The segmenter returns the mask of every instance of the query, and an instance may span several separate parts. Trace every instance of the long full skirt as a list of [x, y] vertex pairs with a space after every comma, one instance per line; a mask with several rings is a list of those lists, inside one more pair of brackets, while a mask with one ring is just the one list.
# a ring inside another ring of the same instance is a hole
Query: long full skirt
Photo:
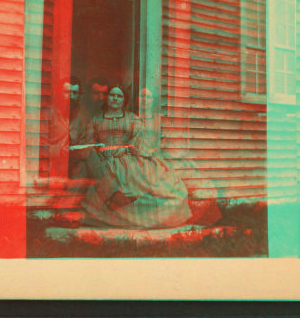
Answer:
[[82, 203], [83, 207], [90, 213], [95, 220], [113, 227], [134, 228], [165, 228], [183, 225], [192, 216], [188, 204], [188, 194], [185, 186], [179, 177], [170, 169], [167, 166], [162, 159], [155, 157], [148, 158], [129, 155], [124, 155], [120, 158], [113, 158], [105, 159], [93, 154], [88, 164], [94, 171], [97, 180], [96, 184], [92, 185], [88, 191], [86, 199]]

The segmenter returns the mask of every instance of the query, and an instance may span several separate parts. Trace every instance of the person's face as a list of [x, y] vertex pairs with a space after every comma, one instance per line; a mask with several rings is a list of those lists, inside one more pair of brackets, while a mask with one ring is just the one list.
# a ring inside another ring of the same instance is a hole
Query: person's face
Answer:
[[75, 104], [79, 102], [80, 97], [79, 84], [73, 85], [69, 83], [65, 83], [63, 86], [63, 94], [65, 101], [70, 101], [70, 103], [74, 103]]
[[153, 96], [151, 92], [146, 88], [142, 89], [141, 88], [139, 95], [138, 100], [140, 107], [140, 108], [145, 109], [151, 109], [153, 102]]
[[108, 90], [108, 85], [102, 86], [96, 83], [92, 85], [90, 93], [90, 98], [92, 102], [100, 107], [104, 104], [107, 98]]
[[122, 90], [117, 87], [116, 87], [112, 89], [111, 89], [108, 95], [107, 102], [108, 108], [115, 110], [117, 110], [122, 109], [124, 102], [124, 95], [122, 91]]

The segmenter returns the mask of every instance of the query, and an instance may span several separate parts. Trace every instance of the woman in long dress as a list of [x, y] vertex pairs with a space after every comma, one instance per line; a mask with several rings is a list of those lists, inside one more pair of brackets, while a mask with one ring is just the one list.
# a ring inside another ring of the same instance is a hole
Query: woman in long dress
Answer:
[[98, 144], [102, 143], [107, 147], [98, 149], [98, 154], [92, 151], [88, 163], [89, 169], [93, 171], [98, 182], [89, 189], [87, 197], [82, 204], [85, 209], [96, 220], [111, 227], [134, 228], [163, 228], [174, 227], [186, 224], [191, 217], [191, 213], [187, 201], [187, 191], [183, 183], [163, 161], [159, 156], [157, 150], [153, 145], [153, 137], [146, 132], [143, 121], [132, 113], [124, 110], [128, 100], [125, 90], [119, 86], [114, 86], [109, 91], [106, 108], [93, 120]]

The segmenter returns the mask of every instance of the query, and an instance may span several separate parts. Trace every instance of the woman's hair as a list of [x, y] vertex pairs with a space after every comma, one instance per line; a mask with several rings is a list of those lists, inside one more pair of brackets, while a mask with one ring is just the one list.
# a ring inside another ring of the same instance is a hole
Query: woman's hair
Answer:
[[[111, 90], [115, 88], [119, 88], [122, 92], [124, 96], [123, 110], [125, 109], [127, 105], [129, 100], [129, 96], [127, 92], [122, 85], [119, 84], [113, 85], [109, 87], [108, 94], [108, 96], [111, 91]], [[105, 110], [107, 110], [107, 102], [106, 100]]]

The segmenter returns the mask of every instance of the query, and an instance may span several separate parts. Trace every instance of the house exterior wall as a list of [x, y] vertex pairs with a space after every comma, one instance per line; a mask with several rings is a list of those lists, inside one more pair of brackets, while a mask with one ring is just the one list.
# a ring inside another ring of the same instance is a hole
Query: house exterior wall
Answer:
[[24, 185], [25, 167], [25, 118], [24, 91], [25, 87], [24, 58], [24, 0], [12, 1], [1, 1], [0, 12], [0, 182], [0, 258], [7, 258], [26, 257], [26, 189]]
[[[149, 64], [158, 62], [157, 51], [145, 58], [144, 64], [148, 81], [159, 95], [158, 100], [161, 107], [161, 151], [171, 166], [181, 174], [191, 196], [197, 198], [209, 198], [213, 195], [221, 200], [244, 202], [250, 200], [298, 198], [299, 192], [299, 177], [297, 189], [297, 168], [299, 174], [299, 112], [296, 108], [296, 91], [285, 96], [277, 96], [274, 82], [276, 70], [267, 69], [268, 76], [267, 83], [269, 95], [268, 104], [259, 99], [247, 99], [243, 90], [245, 82], [254, 83], [243, 77], [243, 59], [247, 53], [243, 52], [241, 4], [239, 0], [206, 1], [187, 0], [161, 0], [160, 14], [162, 31], [159, 55], [161, 69], [152, 77]], [[2, 0], [0, 11], [0, 157], [1, 184], [0, 188], [1, 208], [1, 230], [11, 241], [6, 250], [8, 254], [0, 254], [1, 258], [9, 254], [15, 244], [19, 244], [18, 255], [24, 255], [25, 213], [17, 207], [26, 207], [26, 182], [33, 185], [36, 180], [51, 177], [51, 156], [49, 146], [49, 125], [51, 101], [51, 84], [58, 74], [58, 68], [64, 64], [66, 74], [69, 66], [60, 62], [52, 40], [54, 29], [54, 0]], [[35, 201], [27, 201], [27, 205], [43, 205], [45, 194], [40, 190], [34, 190]], [[275, 43], [269, 43], [266, 50], [270, 53], [270, 68], [273, 61]], [[148, 8], [146, 15], [149, 20], [154, 11]], [[157, 43], [148, 37], [152, 50]], [[250, 6], [250, 12], [254, 1], [243, 1]], [[269, 39], [274, 39], [275, 35], [269, 34]], [[297, 45], [300, 36], [297, 32]], [[296, 60], [299, 67], [299, 55]]]
[[[241, 1], [195, 1], [163, 0], [162, 29], [163, 46], [162, 59], [162, 82], [161, 109], [162, 115], [162, 152], [172, 167], [180, 173], [192, 197], [207, 198], [214, 196], [221, 200], [260, 199], [267, 197], [267, 182], [266, 178], [267, 164], [267, 148], [266, 101], [265, 94], [256, 94], [256, 99], [247, 98], [245, 92], [247, 88], [255, 96], [255, 80], [244, 75], [244, 65], [246, 60], [255, 67], [255, 62], [249, 62], [255, 55], [244, 50], [246, 40], [255, 36], [245, 34], [241, 26], [254, 19], [257, 10], [251, 1], [243, 1], [245, 16], [241, 16]], [[260, 62], [260, 67], [266, 74], [265, 60]], [[265, 21], [261, 21], [264, 25], [264, 40], [265, 38]], [[265, 13], [265, 6], [259, 9]], [[213, 193], [213, 189], [217, 189], [217, 194]], [[264, 47], [262, 54], [267, 53]], [[244, 47], [241, 46], [243, 37]]]

